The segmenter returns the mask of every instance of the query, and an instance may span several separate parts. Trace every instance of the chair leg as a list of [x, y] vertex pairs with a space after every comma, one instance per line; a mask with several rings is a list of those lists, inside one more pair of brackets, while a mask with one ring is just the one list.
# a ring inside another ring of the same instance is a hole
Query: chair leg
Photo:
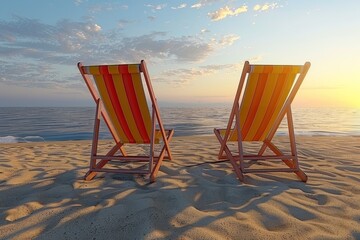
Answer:
[[224, 149], [233, 168], [238, 179], [242, 182], [244, 181], [244, 176], [240, 167], [236, 162], [235, 158], [232, 156], [231, 152], [227, 146], [226, 145]]
[[[173, 160], [173, 157], [171, 152], [169, 148], [168, 150], [165, 146], [166, 154], [164, 157], [164, 159], [169, 160], [169, 161]], [[168, 142], [169, 144], [174, 133], [174, 130], [172, 129], [171, 130], [167, 130], [166, 129]], [[171, 138], [170, 136], [171, 134]]]
[[299, 171], [294, 172], [303, 182], [307, 182], [308, 177], [307, 176], [300, 168]]
[[[226, 155], [230, 162], [233, 168], [238, 179], [242, 182], [244, 181], [244, 176], [240, 167], [241, 166], [236, 163], [236, 159], [233, 156], [230, 150], [226, 144], [225, 145], [224, 150], [226, 154]], [[222, 144], [224, 140], [222, 138], [219, 131], [216, 129], [214, 129], [214, 132], [217, 138], [220, 143], [221, 144]]]
[[[170, 149], [166, 148], [165, 147], [167, 155], [165, 158], [166, 159], [171, 160], [169, 161], [173, 160], [173, 157], [171, 152]], [[174, 134], [174, 130], [172, 129], [167, 131], [169, 132], [168, 133], [167, 141], [169, 144]]]
[[97, 99], [96, 104], [96, 109], [94, 122], [94, 126], [92, 143], [92, 147], [91, 151], [90, 162], [89, 171], [85, 174], [84, 178], [85, 180], [89, 180], [93, 179], [96, 175], [96, 174], [97, 173], [90, 170], [96, 168], [96, 159], [98, 144], [99, 132], [100, 126], [101, 108], [100, 99]]
[[[85, 174], [84, 178], [87, 182], [91, 180], [97, 175], [97, 171], [94, 171], [94, 169], [100, 169], [106, 165], [109, 160], [102, 160], [98, 163], [96, 164], [97, 157], [97, 153], [99, 134], [100, 127], [101, 109], [101, 105], [100, 100], [99, 98], [96, 102], [96, 111], [95, 115], [93, 135], [92, 146], [90, 161], [90, 166], [89, 171]], [[126, 156], [126, 153], [124, 147], [123, 149], [123, 144], [119, 143], [111, 149], [106, 155], [107, 156], [113, 156], [119, 149], [123, 156]]]
[[[293, 161], [286, 159], [282, 160], [289, 168], [294, 169], [295, 167], [294, 173], [304, 182], [306, 182], [308, 178], [307, 176], [294, 161], [298, 162], [297, 156]], [[277, 148], [273, 143], [269, 142], [268, 141], [267, 146], [277, 155], [283, 155], [283, 154], [280, 149]]]
[[[84, 179], [87, 181], [89, 181], [93, 179], [97, 174], [97, 173], [96, 169], [100, 169], [104, 167], [108, 162], [110, 160], [100, 160], [95, 166], [95, 167], [90, 169], [85, 175]], [[120, 149], [120, 150], [122, 149], [122, 145], [115, 145], [106, 155], [107, 157], [112, 156]], [[96, 161], [95, 159], [97, 158], [94, 158], [95, 162]], [[96, 170], [93, 170], [94, 169]]]
[[[163, 160], [165, 156], [165, 152], [167, 152], [170, 160], [172, 160], [172, 158], [171, 151], [167, 149], [165, 143], [162, 149], [159, 154], [158, 159], [156, 162], [154, 167], [153, 168], [149, 178], [150, 183], [156, 182], [155, 181], [156, 177], [161, 165]], [[170, 130], [169, 133], [169, 134], [165, 140], [164, 141], [170, 142], [174, 133], [174, 130]]]

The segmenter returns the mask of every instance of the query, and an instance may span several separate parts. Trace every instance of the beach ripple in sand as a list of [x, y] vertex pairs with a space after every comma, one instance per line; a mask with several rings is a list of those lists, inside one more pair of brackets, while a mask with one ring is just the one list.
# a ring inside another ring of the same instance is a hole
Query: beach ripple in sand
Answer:
[[[87, 141], [36, 143], [3, 144], [0, 162], [0, 239], [197, 239], [360, 239], [360, 154], [357, 150], [359, 137], [301, 137], [297, 139], [300, 163], [310, 180], [306, 183], [300, 182], [294, 174], [282, 173], [246, 174], [245, 183], [240, 183], [235, 176], [228, 162], [215, 163], [219, 145], [214, 137], [176, 137], [171, 144], [175, 160], [164, 162], [156, 182], [148, 185], [146, 177], [141, 176], [114, 174], [99, 174], [93, 181], [87, 182], [81, 179], [87, 170], [91, 143]], [[109, 142], [101, 142], [101, 146], [110, 146]]]

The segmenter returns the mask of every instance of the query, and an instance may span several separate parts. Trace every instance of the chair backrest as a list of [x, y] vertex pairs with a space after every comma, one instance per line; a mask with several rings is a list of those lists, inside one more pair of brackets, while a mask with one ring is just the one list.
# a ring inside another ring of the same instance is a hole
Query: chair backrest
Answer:
[[[245, 141], [263, 141], [269, 135], [270, 131], [276, 131], [289, 108], [291, 103], [297, 92], [311, 64], [306, 62], [305, 65], [251, 65], [246, 61], [244, 68], [243, 74], [240, 80], [238, 92], [235, 99], [234, 106], [236, 105], [237, 110], [233, 109], [234, 114], [238, 114], [242, 140]], [[228, 140], [233, 140], [237, 139], [237, 130], [233, 132]], [[239, 100], [241, 103], [239, 106]]]
[[[110, 130], [115, 140], [124, 143], [150, 143], [151, 133], [153, 123], [148, 106], [141, 75], [143, 69], [141, 64], [123, 64], [119, 65], [107, 65], [85, 66], [79, 65], [79, 68], [92, 94], [95, 101], [100, 98], [106, 113], [103, 113], [103, 116], [110, 129], [114, 129], [114, 131]], [[94, 81], [97, 88], [95, 88], [90, 81]], [[92, 76], [92, 79], [88, 78]]]

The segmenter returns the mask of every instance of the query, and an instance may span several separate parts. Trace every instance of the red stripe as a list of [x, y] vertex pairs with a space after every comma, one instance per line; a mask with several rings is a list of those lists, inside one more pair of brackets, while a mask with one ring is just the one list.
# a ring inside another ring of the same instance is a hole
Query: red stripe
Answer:
[[106, 66], [99, 66], [99, 70], [100, 74], [105, 75], [109, 75], [108, 67]]
[[260, 72], [259, 77], [255, 91], [255, 95], [253, 97], [249, 112], [245, 121], [243, 128], [242, 135], [245, 140], [250, 129], [251, 125], [258, 110], [259, 105], [261, 100], [262, 95], [266, 85], [266, 81], [268, 76], [268, 74], [261, 73]]
[[129, 65], [120, 65], [118, 66], [119, 72], [120, 73], [122, 74], [129, 73], [128, 66]]
[[133, 114], [136, 125], [142, 138], [145, 143], [149, 143], [150, 141], [141, 113], [137, 99], [133, 83], [131, 74], [123, 74], [124, 85], [127, 96], [131, 110]]
[[117, 117], [120, 124], [123, 129], [124, 132], [130, 143], [134, 143], [135, 142], [134, 137], [133, 137], [128, 125], [119, 101], [114, 84], [112, 77], [113, 76], [109, 74], [107, 66], [100, 66], [100, 73], [103, 74], [105, 84], [111, 101]]

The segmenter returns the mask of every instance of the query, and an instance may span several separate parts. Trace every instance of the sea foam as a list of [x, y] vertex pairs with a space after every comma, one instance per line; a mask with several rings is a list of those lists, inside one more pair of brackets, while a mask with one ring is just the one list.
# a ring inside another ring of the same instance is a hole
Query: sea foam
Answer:
[[15, 143], [32, 142], [43, 142], [45, 141], [42, 137], [38, 136], [32, 136], [20, 137], [10, 136], [6, 136], [4, 137], [0, 137], [0, 143]]

